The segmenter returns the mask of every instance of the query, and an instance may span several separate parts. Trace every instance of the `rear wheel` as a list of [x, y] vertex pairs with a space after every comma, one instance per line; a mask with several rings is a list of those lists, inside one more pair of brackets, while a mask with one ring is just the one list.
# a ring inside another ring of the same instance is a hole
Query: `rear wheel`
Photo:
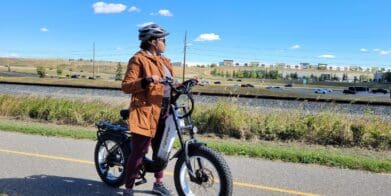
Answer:
[[112, 138], [105, 136], [103, 136], [101, 140], [97, 142], [95, 149], [95, 163], [96, 169], [98, 174], [102, 180], [104, 182], [108, 185], [113, 187], [117, 187], [121, 186], [124, 182], [125, 174], [125, 168], [128, 157], [130, 153], [130, 149], [128, 146], [128, 142], [121, 143], [119, 139], [114, 137]]
[[189, 176], [189, 171], [186, 165], [186, 161], [184, 157], [179, 158], [175, 165], [174, 176], [175, 186], [177, 191], [179, 195], [184, 196], [194, 195], [223, 196], [228, 196], [232, 195], [232, 177], [228, 166], [224, 159], [217, 153], [209, 148], [205, 146], [200, 146], [200, 147], [189, 151], [189, 159], [192, 169], [196, 175], [197, 180], [191, 180]]

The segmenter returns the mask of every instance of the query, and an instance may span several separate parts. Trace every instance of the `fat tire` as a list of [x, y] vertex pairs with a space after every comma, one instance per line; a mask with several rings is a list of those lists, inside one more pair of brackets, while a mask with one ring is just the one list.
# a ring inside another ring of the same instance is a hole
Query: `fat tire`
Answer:
[[[220, 176], [221, 184], [219, 196], [231, 196], [232, 194], [233, 189], [232, 176], [229, 168], [228, 165], [221, 155], [206, 146], [203, 145], [198, 147], [189, 149], [189, 157], [196, 156], [204, 157], [204, 158], [208, 160], [213, 164], [217, 171], [219, 176]], [[174, 179], [175, 185], [178, 195], [182, 196], [186, 196], [182, 189], [181, 187], [180, 180], [180, 170], [183, 164], [187, 164], [185, 162], [185, 157], [181, 156], [177, 161], [175, 165], [174, 174]]]
[[120, 144], [121, 142], [120, 138], [114, 137], [109, 137], [109, 135], [103, 135], [101, 139], [99, 140], [98, 141], [95, 147], [94, 158], [96, 171], [103, 182], [112, 187], [117, 188], [123, 185], [124, 183], [125, 176], [126, 174], [125, 169], [128, 157], [129, 156], [131, 151], [127, 144], [129, 143], [127, 142], [123, 143], [120, 147], [123, 153], [124, 159], [124, 170], [120, 176], [117, 180], [108, 180], [100, 170], [98, 163], [98, 158], [99, 158], [98, 154], [99, 148], [103, 143], [104, 142], [108, 140], [114, 141], [115, 143]]

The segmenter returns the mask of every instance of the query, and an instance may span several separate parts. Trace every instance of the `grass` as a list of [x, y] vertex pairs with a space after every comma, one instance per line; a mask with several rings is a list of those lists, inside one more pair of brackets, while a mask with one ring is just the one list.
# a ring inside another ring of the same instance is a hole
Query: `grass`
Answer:
[[[209, 134], [209, 133], [241, 139], [249, 140], [254, 139], [274, 141], [296, 141], [322, 145], [357, 146], [369, 148], [389, 150], [391, 147], [391, 123], [388, 118], [369, 114], [368, 115], [358, 116], [343, 114], [338, 114], [339, 109], [325, 111], [314, 113], [307, 113], [299, 109], [295, 110], [271, 110], [266, 108], [256, 109], [239, 105], [236, 101], [219, 101], [214, 104], [201, 103], [196, 107], [192, 117], [193, 121], [203, 133]], [[121, 122], [118, 112], [127, 106], [116, 103], [105, 103], [92, 100], [77, 100], [59, 99], [47, 97], [43, 98], [37, 97], [24, 97], [5, 95], [0, 95], [0, 115], [22, 119], [33, 119], [47, 122], [71, 125], [93, 126], [95, 122], [103, 120], [114, 122]]]
[[259, 157], [272, 160], [280, 160], [288, 162], [311, 164], [316, 164], [344, 168], [366, 170], [376, 172], [391, 172], [391, 160], [388, 155], [388, 159], [369, 157], [361, 153], [345, 152], [341, 149], [336, 148], [316, 147], [311, 149], [307, 147], [294, 145], [286, 145], [282, 146], [270, 143], [266, 144], [241, 143], [233, 142], [226, 142], [222, 143], [218, 141], [212, 140], [213, 141], [207, 141], [209, 147], [228, 155], [242, 155], [252, 157]]
[[0, 119], [0, 130], [4, 131], [15, 132], [37, 135], [48, 136], [66, 137], [80, 139], [85, 139], [94, 140], [96, 137], [96, 133], [93, 129], [84, 127], [76, 126], [72, 127], [72, 126], [61, 125], [41, 123], [36, 122], [22, 121], [16, 121], [19, 123], [15, 123], [15, 120], [9, 120], [2, 118], [4, 119]]
[[[198, 136], [199, 139], [215, 150], [226, 155], [233, 155], [244, 156], [274, 160], [280, 160], [288, 162], [311, 164], [316, 164], [344, 168], [364, 170], [375, 172], [380, 172], [391, 173], [391, 157], [389, 152], [383, 152], [369, 151], [362, 149], [351, 150], [347, 151], [343, 149], [317, 146], [318, 147], [309, 146], [301, 144], [282, 144], [268, 142], [264, 143], [260, 142], [246, 142], [241, 140], [225, 139], [223, 143], [221, 139]], [[66, 137], [80, 139], [96, 140], [96, 135], [95, 129], [91, 127], [69, 126], [51, 124], [27, 121], [19, 121], [4, 119], [0, 119], [0, 130], [14, 132], [47, 136]], [[180, 143], [176, 142], [174, 146], [178, 147]]]

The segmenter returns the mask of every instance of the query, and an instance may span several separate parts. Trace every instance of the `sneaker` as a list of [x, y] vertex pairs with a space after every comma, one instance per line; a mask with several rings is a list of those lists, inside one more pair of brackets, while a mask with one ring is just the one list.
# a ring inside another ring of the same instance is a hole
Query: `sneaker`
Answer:
[[123, 196], [133, 196], [133, 190], [131, 189], [124, 189], [123, 192]]
[[163, 183], [154, 183], [153, 186], [152, 192], [158, 194], [162, 196], [169, 196], [173, 194], [172, 190], [171, 190], [166, 187], [165, 187]]

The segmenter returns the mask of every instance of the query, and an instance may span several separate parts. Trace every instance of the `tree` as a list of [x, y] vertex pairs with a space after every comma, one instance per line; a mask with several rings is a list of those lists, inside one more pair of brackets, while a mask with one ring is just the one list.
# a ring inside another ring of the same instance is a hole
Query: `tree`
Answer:
[[391, 72], [388, 72], [384, 73], [384, 74], [382, 78], [383, 81], [386, 82], [391, 82]]
[[243, 78], [244, 76], [244, 75], [243, 71], [238, 71], [237, 74], [238, 79], [239, 78]]
[[298, 75], [296, 71], [295, 73], [290, 73], [290, 78], [293, 79], [298, 79]]
[[257, 75], [255, 71], [252, 71], [250, 75], [251, 78], [256, 78], [257, 76]]
[[46, 74], [46, 70], [43, 66], [39, 66], [36, 68], [37, 74], [38, 74], [40, 78], [44, 78]]
[[342, 81], [347, 81], [348, 80], [348, 76], [345, 72], [342, 77]]
[[121, 81], [122, 79], [122, 68], [121, 63], [118, 63], [117, 66], [116, 70], [115, 81]]
[[219, 72], [219, 76], [224, 77], [224, 73], [223, 70], [220, 70]]
[[236, 77], [236, 73], [234, 69], [233, 71], [232, 76], [234, 79]]
[[217, 72], [217, 69], [215, 68], [211, 71], [211, 75], [215, 76]]
[[269, 78], [272, 79], [278, 79], [279, 75], [277, 70], [272, 70], [270, 71], [269, 72]]
[[263, 75], [262, 72], [259, 71], [257, 74], [257, 78], [261, 79], [262, 77], [263, 79]]
[[229, 78], [230, 77], [232, 76], [230, 74], [229, 71], [226, 71], [225, 77]]

